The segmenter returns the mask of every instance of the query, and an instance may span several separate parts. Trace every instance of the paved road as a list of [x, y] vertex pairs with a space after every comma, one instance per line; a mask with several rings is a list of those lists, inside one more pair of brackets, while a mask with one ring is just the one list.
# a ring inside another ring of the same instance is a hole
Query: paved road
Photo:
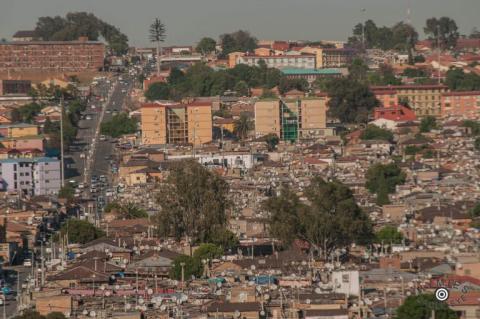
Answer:
[[0, 308], [1, 319], [3, 316], [3, 312], [5, 309], [6, 318], [14, 317], [17, 311], [18, 299], [17, 300], [18, 293], [17, 288], [22, 286], [23, 283], [25, 283], [25, 279], [30, 275], [31, 271], [31, 267], [15, 266], [13, 267], [6, 267], [2, 268], [5, 270], [7, 285], [12, 288], [12, 293], [9, 295], [7, 295], [7, 301], [4, 307], [3, 304]]

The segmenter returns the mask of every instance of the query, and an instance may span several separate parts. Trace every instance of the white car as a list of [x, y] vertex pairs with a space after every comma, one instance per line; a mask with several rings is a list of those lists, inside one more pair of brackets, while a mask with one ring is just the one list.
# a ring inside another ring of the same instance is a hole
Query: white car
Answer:
[[23, 266], [27, 267], [31, 267], [32, 266], [32, 262], [31, 259], [24, 259], [23, 264]]

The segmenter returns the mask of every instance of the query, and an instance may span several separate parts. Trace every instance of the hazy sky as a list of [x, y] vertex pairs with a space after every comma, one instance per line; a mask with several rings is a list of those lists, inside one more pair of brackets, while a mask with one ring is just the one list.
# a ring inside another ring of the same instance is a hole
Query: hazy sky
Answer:
[[[407, 6], [411, 4], [411, 19], [417, 30], [421, 31], [427, 17], [447, 15], [455, 19], [462, 33], [469, 33], [474, 26], [480, 27], [480, 0], [0, 0], [0, 36], [9, 39], [16, 30], [33, 29], [38, 17], [48, 15], [62, 15], [70, 11], [85, 11], [92, 12], [105, 21], [117, 26], [128, 35], [131, 44], [140, 46], [149, 45], [147, 34], [148, 26], [155, 17], [159, 17], [167, 25], [167, 44], [188, 44], [196, 42], [203, 36], [209, 36], [217, 38], [219, 34], [245, 28], [260, 39], [304, 39], [308, 40], [327, 39], [345, 40], [349, 36], [354, 25], [361, 20], [372, 19], [379, 25], [391, 25], [406, 18]], [[366, 10], [363, 14], [361, 8]]]

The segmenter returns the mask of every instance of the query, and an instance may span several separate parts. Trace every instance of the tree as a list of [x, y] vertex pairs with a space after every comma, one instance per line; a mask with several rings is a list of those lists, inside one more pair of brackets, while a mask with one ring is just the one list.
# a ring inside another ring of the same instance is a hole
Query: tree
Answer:
[[200, 260], [207, 259], [211, 259], [209, 260], [220, 258], [223, 254], [223, 248], [214, 244], [202, 244], [194, 251], [193, 256], [193, 257], [198, 259]]
[[108, 121], [101, 124], [101, 133], [115, 138], [119, 137], [125, 134], [134, 134], [137, 130], [137, 119], [129, 118], [127, 113], [121, 113], [112, 117], [112, 119]]
[[240, 115], [239, 119], [237, 119], [234, 123], [234, 132], [239, 138], [243, 140], [247, 137], [249, 133], [253, 128], [253, 122], [250, 117], [246, 112], [242, 112]]
[[73, 200], [74, 196], [74, 192], [75, 192], [72, 186], [68, 184], [64, 186], [59, 190], [58, 197], [61, 198], [66, 199], [70, 201]]
[[145, 93], [145, 95], [146, 99], [150, 101], [161, 100], [168, 100], [170, 97], [170, 87], [167, 83], [161, 82], [156, 82], [151, 84]]
[[257, 46], [257, 40], [255, 37], [251, 36], [249, 32], [244, 30], [240, 30], [229, 34], [224, 34], [220, 36], [220, 40], [222, 48], [222, 56], [225, 57], [230, 53], [238, 51], [243, 52], [252, 52]]
[[234, 90], [237, 94], [239, 96], [248, 96], [249, 94], [249, 89], [248, 84], [244, 81], [240, 81], [235, 84]]
[[366, 85], [360, 83], [349, 79], [340, 78], [338, 79], [334, 79], [327, 84], [327, 92], [330, 97], [328, 104], [330, 116], [337, 118], [342, 122], [347, 123], [365, 123], [368, 119], [370, 113], [373, 108], [379, 105], [379, 103], [375, 96]]
[[77, 40], [79, 37], [84, 36], [93, 41], [97, 41], [101, 35], [107, 41], [110, 48], [115, 54], [120, 55], [126, 53], [128, 49], [128, 37], [124, 34], [116, 27], [101, 20], [91, 13], [81, 12], [71, 12], [66, 14], [65, 18], [60, 16], [50, 17], [41, 17], [38, 19], [35, 31], [38, 37], [46, 41], [68, 41]]
[[474, 142], [474, 146], [477, 151], [480, 151], [480, 137], [477, 137]]
[[366, 140], [385, 140], [391, 142], [392, 142], [394, 137], [392, 132], [386, 129], [381, 128], [373, 124], [369, 124], [366, 128], [362, 133], [360, 137], [361, 139]]
[[430, 41], [432, 41], [433, 47], [439, 45], [441, 50], [451, 49], [455, 48], [459, 36], [458, 28], [456, 22], [452, 19], [448, 17], [442, 17], [438, 19], [433, 17], [426, 20], [426, 26], [424, 27], [424, 31]]
[[385, 64], [381, 64], [378, 72], [373, 72], [369, 74], [368, 75], [368, 83], [371, 85], [399, 85], [401, 84], [401, 80], [396, 77], [392, 67], [389, 65]]
[[97, 228], [92, 224], [87, 221], [75, 219], [70, 219], [60, 228], [59, 235], [63, 236], [67, 235], [69, 243], [75, 243], [84, 244], [91, 241], [99, 238], [105, 236], [105, 232], [102, 230]]
[[222, 226], [216, 226], [212, 231], [209, 240], [209, 242], [216, 245], [221, 247], [225, 250], [227, 251], [231, 251], [239, 245], [239, 240], [238, 238], [233, 232], [226, 228]]
[[31, 309], [28, 309], [24, 311], [22, 315], [18, 315], [12, 318], [15, 319], [45, 319], [45, 316], [43, 316], [38, 312]]
[[480, 39], [480, 30], [479, 32], [478, 28], [474, 27], [472, 30], [470, 36], [469, 34], [469, 38], [474, 39]]
[[159, 18], [155, 18], [154, 22], [150, 25], [149, 33], [150, 41], [156, 43], [157, 63], [157, 75], [160, 75], [161, 58], [160, 47], [160, 43], [165, 41], [166, 37], [166, 29], [164, 24], [163, 24]]
[[109, 213], [113, 211], [119, 212], [122, 206], [121, 204], [115, 201], [111, 202], [109, 202], [104, 208], [104, 213]]
[[296, 194], [287, 188], [283, 188], [279, 196], [275, 195], [263, 203], [263, 207], [269, 214], [269, 229], [272, 236], [281, 240], [284, 245], [288, 245], [295, 239], [300, 239], [306, 241], [310, 244], [312, 252], [326, 259], [336, 250], [346, 248], [354, 242], [361, 244], [369, 242], [372, 237], [371, 223], [367, 215], [357, 205], [350, 189], [338, 181], [327, 182], [319, 177], [314, 177], [305, 191], [305, 195], [308, 199], [309, 205], [302, 203]]
[[160, 211], [155, 217], [160, 234], [164, 236], [173, 236], [179, 239], [186, 236], [193, 243], [211, 243], [216, 231], [225, 228], [227, 219], [226, 210], [229, 206], [230, 202], [227, 197], [228, 191], [228, 184], [219, 176], [195, 161], [181, 161], [173, 165], [166, 180], [159, 187], [158, 203], [160, 207]]
[[353, 81], [365, 82], [367, 78], [368, 66], [363, 59], [358, 58], [354, 58], [356, 59], [353, 59], [350, 65], [348, 66], [349, 78], [355, 80]]
[[33, 102], [24, 105], [12, 111], [12, 121], [17, 122], [21, 122], [32, 123], [36, 115], [41, 111], [42, 107], [43, 106], [37, 103]]
[[420, 132], [424, 133], [429, 132], [434, 129], [437, 129], [437, 125], [436, 118], [432, 116], [427, 116], [423, 118], [422, 119], [420, 125]]
[[264, 210], [269, 213], [269, 232], [271, 236], [281, 241], [284, 246], [288, 246], [303, 233], [303, 222], [301, 217], [306, 209], [306, 207], [300, 200], [296, 194], [289, 187], [283, 187], [281, 190], [279, 196], [275, 195], [264, 202], [263, 205]]
[[471, 91], [480, 90], [480, 75], [478, 75], [473, 72], [469, 73], [465, 73], [462, 69], [457, 68], [453, 68], [446, 72], [446, 79], [445, 84], [453, 91]]
[[272, 99], [272, 98], [276, 99], [277, 97], [277, 95], [271, 90], [267, 89], [263, 89], [262, 94], [260, 97], [260, 99]]
[[[397, 164], [393, 163], [388, 164], [377, 164], [370, 166], [366, 174], [366, 188], [372, 193], [377, 194], [377, 204], [382, 205], [388, 203], [388, 197], [385, 201], [385, 194], [390, 194], [395, 192], [396, 186], [404, 183], [405, 181], [406, 175]], [[383, 197], [381, 200], [378, 200], [379, 194]]]
[[272, 133], [269, 134], [265, 136], [265, 141], [267, 144], [268, 151], [274, 151], [280, 140], [278, 136], [276, 134]]
[[178, 280], [182, 280], [182, 263], [184, 270], [184, 280], [189, 280], [193, 276], [198, 279], [202, 275], [203, 271], [203, 266], [201, 260], [189, 256], [183, 255], [174, 259], [172, 267], [170, 271], [170, 278]]
[[404, 238], [401, 232], [398, 231], [395, 227], [391, 226], [384, 226], [384, 227], [377, 232], [376, 232], [375, 236], [375, 240], [377, 243], [394, 244], [401, 244]]
[[126, 219], [149, 218], [147, 213], [144, 209], [140, 208], [132, 202], [127, 203], [120, 206], [119, 211], [121, 218]]
[[209, 54], [215, 51], [216, 49], [216, 42], [214, 39], [207, 37], [203, 37], [197, 45], [196, 50], [197, 52], [202, 54], [204, 55]]
[[61, 312], [52, 312], [48, 314], [47, 313], [46, 319], [66, 319], [66, 316]]
[[309, 84], [307, 80], [303, 78], [299, 79], [290, 79], [286, 77], [282, 77], [279, 82], [278, 87], [279, 90], [281, 94], [284, 94], [293, 89], [298, 90], [303, 92], [307, 92], [309, 88]]
[[458, 317], [455, 311], [449, 308], [448, 304], [443, 302], [438, 301], [433, 294], [419, 294], [421, 295], [411, 296], [407, 297], [404, 302], [396, 311], [396, 318], [401, 319], [428, 319], [432, 318], [432, 312], [435, 311], [434, 318], [439, 319], [457, 319]]

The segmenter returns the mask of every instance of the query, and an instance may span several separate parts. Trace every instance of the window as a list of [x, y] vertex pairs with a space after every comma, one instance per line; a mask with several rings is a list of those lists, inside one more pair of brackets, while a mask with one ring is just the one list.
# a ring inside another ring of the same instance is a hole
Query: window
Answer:
[[45, 183], [49, 183], [50, 181], [49, 180], [45, 180]]

